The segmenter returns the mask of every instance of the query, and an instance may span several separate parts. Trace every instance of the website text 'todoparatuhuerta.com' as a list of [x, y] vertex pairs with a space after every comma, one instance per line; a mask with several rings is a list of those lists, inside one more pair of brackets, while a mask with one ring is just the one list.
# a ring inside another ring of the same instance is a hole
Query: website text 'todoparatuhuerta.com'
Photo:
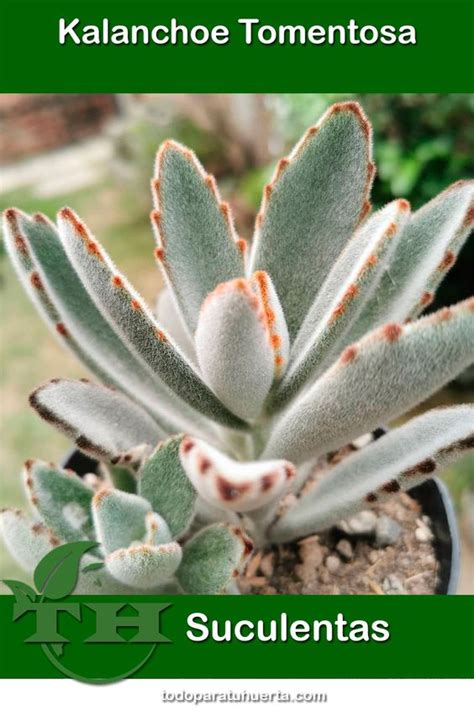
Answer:
[[296, 692], [292, 693], [282, 690], [262, 691], [251, 691], [244, 689], [238, 691], [232, 690], [216, 692], [208, 691], [189, 691], [185, 690], [173, 691], [163, 691], [161, 695], [161, 700], [166, 703], [182, 703], [198, 705], [209, 703], [267, 703], [271, 704], [280, 703], [299, 703], [303, 704], [308, 703], [319, 703], [324, 704], [328, 702], [328, 694], [323, 692], [313, 691]]

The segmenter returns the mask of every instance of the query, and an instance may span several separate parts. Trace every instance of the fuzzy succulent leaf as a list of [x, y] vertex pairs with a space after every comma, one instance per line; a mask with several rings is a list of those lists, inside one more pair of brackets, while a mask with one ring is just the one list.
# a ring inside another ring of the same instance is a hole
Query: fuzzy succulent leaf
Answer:
[[[130, 493], [136, 493], [137, 487], [137, 481], [134, 469], [136, 468], [129, 465], [119, 466], [121, 465], [112, 465], [110, 464], [106, 466], [106, 474], [108, 479], [115, 488]], [[122, 458], [123, 459], [128, 454], [124, 454]]]
[[243, 422], [233, 415], [224, 407], [198, 375], [184, 355], [180, 352], [160, 326], [143, 300], [126, 279], [117, 269], [105, 251], [94, 239], [85, 226], [69, 208], [65, 208], [59, 212], [58, 223], [69, 257], [92, 297], [107, 319], [119, 332], [127, 344], [139, 355], [142, 360], [173, 392], [198, 411], [227, 426], [240, 428], [245, 426]]
[[28, 235], [40, 233], [43, 240], [49, 238], [56, 239], [55, 228], [44, 216], [36, 215], [33, 220], [19, 210], [12, 208], [4, 212], [3, 225], [4, 243], [8, 254], [20, 280], [27, 294], [44, 320], [60, 343], [71, 351], [90, 371], [94, 373], [105, 382], [113, 382], [113, 377], [110, 372], [103, 369], [99, 362], [91, 353], [91, 349], [82, 347], [78, 338], [78, 334], [65, 326], [64, 317], [56, 307], [51, 290], [44, 277], [40, 275], [40, 268], [37, 261], [33, 255]]
[[209, 435], [212, 425], [168, 388], [162, 382], [125, 343], [103, 316], [91, 298], [68, 259], [56, 227], [43, 215], [35, 215], [32, 219], [20, 211], [13, 209], [4, 212], [5, 240], [7, 250], [28, 295], [62, 344], [70, 349], [79, 360], [104, 383], [112, 385], [122, 391], [141, 404], [167, 433], [179, 432], [184, 429], [198, 436]]
[[17, 509], [3, 509], [0, 513], [0, 529], [6, 546], [12, 556], [24, 570], [31, 572], [46, 554], [61, 543], [52, 531], [41, 522], [33, 522], [21, 511]]
[[173, 420], [165, 415], [174, 401], [167, 390], [153, 374], [126, 345], [92, 300], [69, 260], [56, 227], [43, 215], [35, 215], [33, 220], [18, 210], [7, 210], [4, 215], [6, 245], [12, 260], [28, 293], [63, 343], [70, 348], [81, 361], [105, 383], [112, 384], [143, 404], [169, 432], [173, 431]]
[[155, 588], [169, 580], [176, 571], [181, 561], [182, 552], [178, 543], [173, 542], [155, 546], [149, 545], [144, 543], [116, 550], [106, 557], [106, 566], [111, 575], [123, 584], [139, 589], [148, 590]]
[[173, 141], [165, 141], [157, 154], [155, 176], [152, 186], [156, 210], [152, 214], [152, 223], [154, 227], [158, 246], [156, 255], [189, 329], [193, 334], [197, 324], [200, 307], [205, 298], [219, 283], [244, 276], [244, 263], [241, 248], [245, 243], [237, 239], [229, 206], [221, 200], [214, 178], [206, 173], [192, 151]]
[[177, 573], [178, 579], [184, 591], [189, 594], [217, 594], [222, 593], [245, 563], [253, 548], [252, 544], [239, 528], [221, 523], [209, 526], [201, 530], [183, 546], [183, 555], [181, 564]]
[[141, 541], [147, 534], [146, 516], [151, 512], [151, 507], [148, 501], [139, 496], [114, 489], [104, 488], [95, 494], [92, 503], [92, 510], [96, 536], [107, 555], [118, 549], [125, 548], [134, 542]]
[[198, 496], [196, 501], [195, 512], [195, 522], [199, 528], [207, 524], [222, 522], [231, 523], [235, 525], [240, 525], [240, 515], [237, 513], [229, 509], [223, 509], [219, 506], [213, 505], [203, 499], [202, 497]]
[[83, 559], [83, 567], [78, 579], [74, 594], [132, 594], [137, 592], [135, 589], [128, 585], [121, 583], [115, 578], [110, 573], [106, 568], [104, 560], [98, 561], [98, 559], [86, 553]]
[[291, 337], [294, 338], [325, 277], [341, 250], [369, 209], [368, 198], [374, 171], [371, 155], [371, 128], [359, 105], [353, 102], [347, 102], [330, 108], [315, 127], [309, 129], [287, 159], [280, 161], [272, 181], [265, 189], [261, 211], [258, 217], [250, 266], [251, 270], [265, 270], [270, 274], [282, 303]]
[[260, 302], [263, 318], [268, 334], [269, 343], [273, 351], [274, 376], [277, 381], [284, 373], [288, 363], [290, 350], [290, 341], [288, 329], [282, 307], [277, 293], [273, 283], [268, 273], [264, 271], [257, 271], [251, 277], [249, 281]]
[[92, 522], [91, 505], [93, 491], [71, 470], [65, 471], [44, 462], [30, 460], [26, 462], [24, 471], [26, 490], [32, 504], [46, 525], [51, 529], [63, 540], [67, 542], [81, 540], [85, 538], [92, 539], [94, 531]]
[[427, 479], [474, 447], [474, 406], [465, 405], [430, 411], [393, 430], [375, 442], [350, 455], [328, 472], [321, 482], [303, 496], [277, 520], [270, 532], [271, 541], [278, 542], [295, 539], [322, 530], [372, 503], [404, 489], [409, 489]]
[[173, 537], [171, 533], [168, 525], [164, 518], [155, 512], [151, 511], [146, 514], [145, 518], [146, 534], [144, 540], [145, 543], [152, 546], [157, 546], [162, 544], [171, 542]]
[[168, 286], [161, 290], [157, 299], [156, 310], [156, 315], [157, 319], [167, 333], [168, 332], [177, 345], [190, 361], [194, 362], [196, 358], [193, 339], [190, 336], [183, 322], [182, 317], [176, 304], [172, 291]]
[[[432, 211], [431, 224], [436, 226], [437, 231], [445, 230], [452, 238], [446, 240], [447, 247], [441, 260], [432, 271], [424, 283], [424, 289], [408, 316], [413, 319], [419, 316], [434, 296], [440, 284], [456, 261], [459, 253], [474, 227], [474, 180], [469, 181], [461, 181], [451, 186], [437, 197], [439, 203], [437, 211], [433, 210], [433, 205], [428, 203], [426, 212]], [[451, 211], [456, 215], [457, 223], [452, 224], [446, 219]], [[451, 197], [446, 200], [446, 192], [452, 192]], [[418, 234], [422, 229], [422, 224], [418, 224]], [[448, 204], [452, 198], [452, 205]], [[417, 217], [420, 218], [420, 210]]]
[[219, 285], [206, 299], [202, 306], [195, 337], [197, 358], [203, 375], [222, 402], [235, 414], [244, 419], [253, 420], [260, 414], [264, 401], [270, 390], [274, 375], [274, 356], [263, 311], [259, 300], [246, 280], [238, 279]]
[[412, 216], [395, 248], [379, 286], [358, 320], [349, 336], [350, 341], [356, 340], [367, 331], [387, 321], [403, 321], [408, 318], [416, 316], [430, 304], [438, 286], [455, 261], [457, 255], [474, 225], [474, 181], [461, 181], [452, 185], [416, 212]]
[[[55, 380], [32, 393], [32, 404], [47, 419], [102, 463], [82, 481], [50, 465], [29, 462], [26, 485], [41, 521], [34, 524], [15, 511], [1, 514], [7, 544], [27, 568], [40, 550], [79, 538], [100, 539], [102, 546], [83, 569], [76, 590], [229, 593], [251, 546], [239, 528], [242, 523], [261, 545], [307, 535], [399, 490], [413, 486], [473, 446], [472, 407], [428, 414], [365, 447], [361, 436], [407, 412], [474, 362], [474, 298], [411, 323], [431, 301], [441, 279], [453, 263], [474, 222], [474, 182], [460, 181], [411, 216], [407, 201], [396, 200], [370, 217], [369, 193], [375, 170], [371, 157], [371, 127], [355, 102], [334, 105], [279, 164], [264, 194], [251, 255], [246, 259], [246, 241], [237, 238], [229, 206], [222, 202], [214, 180], [187, 149], [169, 140], [159, 150], [152, 190], [156, 206], [151, 218], [158, 245], [155, 253], [167, 285], [153, 313], [74, 212], [66, 207], [58, 215], [59, 229], [41, 215], [28, 216], [12, 208], [4, 213], [6, 249], [27, 292], [57, 336], [105, 385]], [[304, 486], [325, 453], [360, 449], [333, 466], [325, 478]], [[184, 555], [176, 540], [186, 541]]]
[[474, 361], [474, 297], [448, 309], [444, 309], [405, 326], [390, 324], [370, 333], [359, 342], [347, 348], [336, 363], [317, 380], [281, 417], [272, 432], [262, 457], [272, 458], [284, 456], [297, 464], [317, 455], [333, 450], [365, 432], [372, 430], [382, 422], [387, 422], [424, 400]]
[[348, 243], [324, 283], [313, 305], [307, 314], [294, 345], [295, 356], [276, 395], [276, 399], [280, 404], [286, 401], [306, 382], [313, 382], [328, 366], [341, 351], [344, 339], [353, 323], [376, 288], [394, 245], [400, 237], [409, 217], [409, 204], [404, 200], [397, 200], [388, 205], [369, 219]]
[[79, 448], [96, 458], [117, 462], [125, 452], [143, 444], [155, 445], [165, 434], [145, 411], [117, 391], [102, 385], [93, 384], [88, 381], [53, 380], [34, 391], [30, 396], [30, 403], [42, 418], [73, 439]]
[[179, 449], [182, 438], [181, 434], [161, 443], [145, 462], [139, 473], [139, 483], [138, 488], [139, 494], [149, 502], [154, 511], [158, 513], [165, 519], [174, 538], [181, 536], [189, 527], [193, 518], [196, 498], [196, 492], [186, 475], [179, 457]]
[[288, 461], [282, 460], [243, 462], [235, 461], [202, 440], [185, 437], [180, 445], [180, 456], [186, 474], [202, 498], [213, 506], [240, 512], [246, 512], [258, 509], [276, 499], [286, 491], [294, 474], [294, 468]]

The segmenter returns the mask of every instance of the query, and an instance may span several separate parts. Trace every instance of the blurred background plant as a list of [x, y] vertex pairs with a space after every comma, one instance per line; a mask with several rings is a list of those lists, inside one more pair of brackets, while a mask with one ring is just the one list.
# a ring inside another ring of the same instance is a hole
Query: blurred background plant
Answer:
[[[456, 180], [474, 176], [474, 95], [464, 94], [280, 94], [92, 95], [0, 95], [0, 207], [16, 206], [27, 211], [43, 211], [51, 217], [66, 203], [77, 209], [145, 298], [152, 304], [162, 283], [152, 257], [153, 242], [147, 216], [151, 205], [149, 185], [156, 150], [161, 141], [170, 136], [192, 147], [209, 172], [215, 173], [225, 198], [231, 203], [242, 237], [250, 237], [263, 186], [273, 171], [275, 159], [284, 154], [331, 103], [352, 97], [361, 102], [373, 124], [375, 157], [378, 170], [372, 197], [376, 207], [403, 195], [415, 209]], [[0, 338], [2, 423], [0, 496], [2, 506], [21, 503], [20, 469], [23, 461], [31, 456], [60, 461], [67, 447], [66, 440], [43, 425], [27, 406], [27, 395], [38, 383], [56, 376], [80, 377], [86, 374], [54, 341], [26, 299], [2, 252], [0, 256], [1, 322]], [[474, 454], [444, 475], [456, 502], [464, 541], [460, 592], [474, 592]], [[451, 304], [473, 294], [474, 240], [470, 239], [441, 288], [431, 309]], [[430, 401], [429, 405], [474, 401], [474, 372], [472, 368]], [[22, 576], [0, 546], [0, 578]]]

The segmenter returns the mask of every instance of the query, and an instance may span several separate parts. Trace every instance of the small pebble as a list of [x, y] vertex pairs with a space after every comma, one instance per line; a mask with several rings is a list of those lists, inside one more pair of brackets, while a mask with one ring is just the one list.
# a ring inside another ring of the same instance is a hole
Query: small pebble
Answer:
[[367, 535], [373, 533], [375, 529], [377, 521], [377, 517], [375, 513], [367, 510], [368, 511], [363, 511], [348, 519], [340, 522], [338, 527], [347, 533], [355, 535]]
[[92, 489], [97, 490], [103, 485], [103, 480], [93, 473], [86, 473], [83, 478], [83, 482]]
[[251, 577], [247, 578], [248, 584], [249, 582], [252, 587], [262, 587], [266, 586], [268, 582], [266, 578], [262, 576], [254, 576], [256, 577]]
[[311, 546], [306, 546], [300, 547], [299, 554], [303, 563], [312, 567], [315, 568], [319, 567], [322, 564], [324, 556], [324, 550], [318, 543]]
[[262, 557], [262, 551], [257, 551], [255, 555], [249, 560], [245, 573], [246, 577], [251, 578], [255, 576], [259, 568]]
[[375, 530], [375, 545], [380, 548], [395, 544], [399, 538], [402, 531], [401, 526], [393, 519], [383, 514], [381, 517], [377, 519]]
[[372, 433], [367, 433], [365, 434], [360, 436], [354, 440], [353, 439], [353, 444], [359, 449], [360, 449], [366, 446], [372, 442], [373, 438]]
[[380, 556], [379, 557], [379, 552], [375, 550], [370, 550], [367, 556], [367, 557], [369, 561], [372, 565], [376, 563]]
[[262, 592], [267, 595], [276, 595], [277, 593], [277, 591], [275, 587], [271, 586], [266, 586], [268, 587], [263, 588]]
[[415, 536], [418, 541], [424, 543], [431, 541], [433, 539], [433, 535], [431, 531], [427, 526], [423, 525], [416, 528], [415, 532]]
[[302, 547], [303, 546], [311, 545], [318, 542], [319, 540], [319, 536], [317, 535], [312, 535], [298, 541], [298, 546]]
[[264, 575], [268, 578], [272, 576], [274, 568], [274, 557], [273, 553], [269, 553], [262, 558], [260, 565], [260, 569]]
[[319, 578], [321, 582], [321, 583], [326, 584], [328, 583], [330, 579], [330, 575], [328, 570], [326, 567], [322, 567], [319, 571]]
[[396, 575], [390, 574], [383, 580], [382, 587], [385, 594], [394, 595], [404, 595], [408, 593], [402, 583]]
[[295, 566], [295, 573], [298, 578], [306, 585], [312, 583], [316, 578], [316, 569], [310, 566], [308, 566], [303, 564], [299, 564]]
[[335, 573], [339, 568], [341, 563], [340, 559], [336, 556], [331, 555], [326, 559], [325, 563], [327, 570], [331, 573]]
[[345, 539], [341, 539], [337, 544], [336, 549], [341, 556], [346, 560], [351, 560], [353, 557], [353, 549], [351, 544], [349, 540]]

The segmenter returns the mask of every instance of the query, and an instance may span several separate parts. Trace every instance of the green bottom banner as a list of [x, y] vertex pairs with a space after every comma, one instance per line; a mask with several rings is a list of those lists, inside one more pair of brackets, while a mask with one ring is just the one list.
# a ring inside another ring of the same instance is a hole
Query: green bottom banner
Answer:
[[90, 683], [108, 683], [132, 676], [148, 678], [470, 678], [474, 670], [473, 630], [474, 626], [473, 596], [442, 597], [432, 596], [209, 596], [72, 596], [58, 601], [2, 596], [0, 600], [0, 627], [2, 634], [0, 674], [2, 678], [59, 678], [65, 676]]

